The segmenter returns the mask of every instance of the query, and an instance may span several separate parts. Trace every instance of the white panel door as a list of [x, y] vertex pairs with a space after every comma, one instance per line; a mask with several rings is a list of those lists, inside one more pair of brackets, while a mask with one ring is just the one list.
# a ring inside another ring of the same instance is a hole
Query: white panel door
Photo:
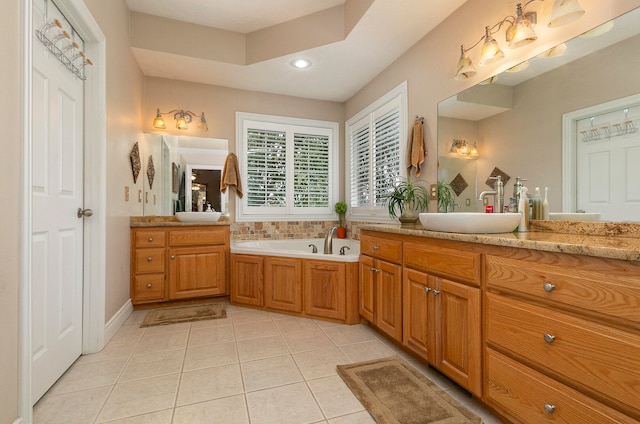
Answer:
[[[32, 114], [33, 118], [32, 167], [32, 236], [31, 240], [32, 268], [31, 290], [32, 294], [32, 397], [34, 404], [82, 353], [83, 232], [83, 219], [77, 217], [77, 209], [83, 206], [83, 82], [68, 70], [34, 36], [33, 43]], [[71, 27], [51, 2], [33, 0], [34, 28], [40, 28], [44, 19], [46, 7], [49, 19], [58, 18], [69, 33]]]

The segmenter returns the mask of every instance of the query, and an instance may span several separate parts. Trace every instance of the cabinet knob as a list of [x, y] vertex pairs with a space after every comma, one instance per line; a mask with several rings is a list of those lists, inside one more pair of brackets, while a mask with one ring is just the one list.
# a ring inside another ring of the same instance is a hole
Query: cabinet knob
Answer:
[[170, 259], [174, 260], [172, 259], [175, 259], [175, 255], [171, 255], [170, 258]]
[[148, 242], [152, 242], [153, 241], [153, 237], [149, 237], [148, 240]]
[[556, 338], [555, 336], [547, 333], [547, 334], [544, 335], [544, 341], [549, 344], [553, 343]]
[[551, 414], [556, 410], [556, 406], [552, 404], [548, 404], [548, 403], [544, 405], [544, 407], [545, 411], [549, 414]]
[[552, 292], [555, 288], [555, 285], [550, 283], [545, 283], [543, 286], [544, 290], [548, 292]]
[[152, 257], [150, 255], [147, 259], [148, 262], [151, 262], [152, 261]]
[[432, 289], [428, 287], [424, 287], [424, 292], [426, 293], [430, 293], [428, 292]]
[[441, 294], [440, 293], [440, 290], [435, 290], [434, 288], [433, 292], [434, 296], [437, 295]]
[[150, 284], [149, 282], [146, 287], [149, 288], [153, 287], [152, 286], [151, 282]]
[[379, 248], [377, 245], [374, 245], [372, 248], [377, 251]]

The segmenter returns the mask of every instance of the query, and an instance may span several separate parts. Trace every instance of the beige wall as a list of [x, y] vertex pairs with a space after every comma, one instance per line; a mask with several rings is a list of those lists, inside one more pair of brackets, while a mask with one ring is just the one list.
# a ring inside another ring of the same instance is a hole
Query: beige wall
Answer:
[[[506, 16], [514, 13], [512, 1], [468, 0], [465, 4], [380, 74], [345, 104], [345, 115], [347, 119], [403, 81], [408, 81], [408, 113], [411, 118], [416, 115], [425, 116], [425, 137], [429, 154], [426, 160], [426, 171], [421, 179], [434, 184], [437, 178], [437, 125], [437, 106], [438, 102], [470, 87], [496, 73], [503, 71], [529, 57], [533, 56], [640, 5], [640, 0], [616, 1], [580, 0], [587, 13], [581, 19], [569, 25], [552, 30], [543, 25], [535, 26], [539, 37], [538, 41], [516, 50], [505, 49], [506, 58], [496, 64], [478, 68], [478, 75], [466, 81], [455, 81], [453, 77], [459, 56], [459, 46], [463, 43], [468, 46], [474, 43], [482, 34], [484, 26], [491, 25]], [[547, 22], [553, 2], [549, 1], [542, 4], [533, 3], [530, 9], [540, 11], [540, 22]], [[472, 59], [477, 64], [480, 46], [469, 52]], [[435, 202], [431, 202], [429, 210], [435, 210]], [[502, 30], [496, 37], [504, 37]]]
[[0, 63], [0, 114], [8, 125], [4, 126], [0, 159], [0, 196], [6, 203], [0, 221], [0, 285], [0, 309], [2, 316], [0, 323], [0, 387], [0, 423], [12, 423], [17, 416], [18, 382], [18, 293], [20, 273], [20, 234], [22, 191], [20, 185], [22, 178], [21, 108], [20, 75], [21, 52], [19, 42], [21, 38], [20, 27], [20, 0], [5, 0], [2, 4], [2, 12], [0, 16], [0, 55], [3, 59]]
[[[128, 11], [125, 0], [85, 0], [85, 3], [98, 23], [106, 38], [107, 54], [107, 76], [106, 80], [107, 106], [107, 150], [107, 219], [105, 252], [106, 256], [106, 291], [105, 318], [107, 322], [130, 299], [129, 284], [129, 215], [142, 215], [142, 203], [137, 203], [137, 191], [143, 188], [143, 178], [139, 177], [134, 185], [130, 164], [129, 155], [135, 141], [141, 141], [143, 82], [143, 76], [129, 48], [129, 38]], [[124, 198], [125, 185], [130, 188], [130, 197], [128, 203]]]

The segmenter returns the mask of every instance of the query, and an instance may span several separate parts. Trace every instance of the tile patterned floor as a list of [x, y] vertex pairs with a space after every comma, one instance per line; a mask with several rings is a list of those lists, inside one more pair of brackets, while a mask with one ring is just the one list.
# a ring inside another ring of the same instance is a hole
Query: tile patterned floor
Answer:
[[144, 329], [139, 327], [147, 312], [135, 311], [101, 352], [80, 357], [76, 362], [34, 407], [35, 424], [91, 424], [95, 423], [150, 424], [301, 424], [305, 423], [340, 424], [371, 424], [375, 423], [336, 373], [335, 366], [398, 354], [490, 424], [501, 423], [447, 378], [411, 358], [366, 325], [349, 326], [227, 305], [228, 318]]

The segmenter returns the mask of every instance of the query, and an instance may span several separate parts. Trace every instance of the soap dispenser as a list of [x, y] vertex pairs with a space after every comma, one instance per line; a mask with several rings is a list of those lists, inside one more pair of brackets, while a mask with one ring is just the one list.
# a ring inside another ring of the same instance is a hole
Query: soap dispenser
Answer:
[[521, 215], [520, 222], [518, 229], [519, 232], [529, 232], [529, 201], [527, 195], [527, 191], [528, 191], [527, 187], [521, 187], [519, 194], [519, 198], [518, 211]]

